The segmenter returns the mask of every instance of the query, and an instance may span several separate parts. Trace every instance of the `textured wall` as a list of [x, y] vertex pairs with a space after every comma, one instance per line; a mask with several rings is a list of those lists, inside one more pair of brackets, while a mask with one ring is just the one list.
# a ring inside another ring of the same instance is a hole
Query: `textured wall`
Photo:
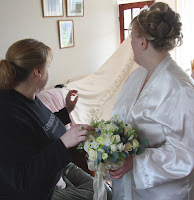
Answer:
[[[119, 31], [118, 10], [118, 6], [116, 0], [84, 0], [85, 5], [84, 8], [85, 10], [84, 17], [65, 17], [60, 17], [42, 18], [42, 9], [41, 0], [19, 0], [15, 1], [11, 0], [0, 0], [0, 59], [4, 58], [7, 50], [10, 45], [18, 40], [26, 38], [34, 38], [43, 42], [52, 48], [54, 52], [54, 59], [49, 69], [50, 73], [50, 78], [47, 87], [48, 89], [59, 83], [65, 83], [67, 80], [83, 74], [89, 74], [95, 71], [112, 55], [119, 45]], [[67, 20], [70, 19], [74, 19], [75, 39], [75, 47], [71, 48], [59, 49], [58, 25], [56, 20]]]

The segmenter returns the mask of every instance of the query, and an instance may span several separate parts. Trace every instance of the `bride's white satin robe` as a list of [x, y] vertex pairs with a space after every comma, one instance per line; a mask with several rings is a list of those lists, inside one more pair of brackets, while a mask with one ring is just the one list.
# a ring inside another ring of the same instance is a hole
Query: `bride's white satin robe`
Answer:
[[135, 127], [140, 138], [148, 138], [150, 143], [149, 148], [141, 155], [135, 156], [133, 170], [128, 172], [121, 179], [113, 180], [113, 200], [194, 200], [194, 174], [193, 170], [194, 164], [194, 84], [192, 80], [168, 55], [157, 67], [140, 94], [140, 91], [147, 75], [147, 70], [141, 66], [135, 70], [128, 78], [114, 106], [113, 115], [117, 114], [126, 123], [130, 123]]

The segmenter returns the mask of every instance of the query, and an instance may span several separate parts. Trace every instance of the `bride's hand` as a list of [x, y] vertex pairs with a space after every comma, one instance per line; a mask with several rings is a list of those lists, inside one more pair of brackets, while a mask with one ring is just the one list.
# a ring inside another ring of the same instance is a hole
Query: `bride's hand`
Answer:
[[123, 166], [119, 168], [116, 170], [109, 170], [110, 178], [116, 179], [120, 179], [124, 174], [133, 169], [133, 155], [130, 155], [126, 160]]

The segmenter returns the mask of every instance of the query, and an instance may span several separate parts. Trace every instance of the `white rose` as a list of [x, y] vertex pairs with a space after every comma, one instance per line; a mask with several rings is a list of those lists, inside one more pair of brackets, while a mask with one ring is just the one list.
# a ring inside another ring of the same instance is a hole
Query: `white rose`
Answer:
[[127, 124], [127, 127], [130, 131], [132, 129], [132, 125], [131, 124]]
[[97, 138], [96, 141], [98, 143], [104, 145], [105, 140], [103, 136], [101, 136]]
[[127, 134], [131, 129], [132, 131], [132, 127], [131, 124], [127, 124], [126, 126], [125, 124], [124, 130], [124, 134]]
[[88, 154], [88, 152], [90, 148], [90, 141], [88, 140], [86, 140], [84, 144], [84, 149]]
[[132, 150], [132, 146], [130, 142], [127, 142], [125, 145], [125, 151], [131, 151]]
[[135, 139], [133, 139], [133, 149], [137, 149], [135, 148], [139, 147], [139, 142]]
[[113, 143], [116, 138], [116, 143], [119, 143], [121, 141], [120, 136], [121, 135], [113, 135], [111, 138], [111, 142]]
[[111, 140], [111, 136], [107, 136], [105, 140], [104, 145], [109, 146], [112, 144]]
[[93, 161], [97, 159], [97, 151], [96, 151], [92, 149], [91, 148], [88, 152], [89, 156], [89, 160], [92, 160]]
[[97, 149], [99, 146], [99, 145], [96, 141], [92, 141], [94, 142], [91, 142], [91, 148]]
[[116, 135], [116, 141], [118, 144], [121, 140], [120, 135]]
[[120, 152], [124, 151], [125, 147], [126, 146], [122, 143], [119, 143], [117, 146], [117, 147]]
[[94, 136], [90, 134], [89, 136], [88, 134], [88, 138], [93, 141], [94, 139], [95, 141], [95, 137]]
[[105, 160], [108, 158], [108, 154], [107, 153], [103, 153], [102, 155], [102, 159]]
[[134, 137], [134, 135], [131, 135], [128, 139], [128, 141], [131, 141]]
[[116, 144], [112, 144], [111, 146], [111, 150], [112, 152], [116, 152], [117, 150], [117, 145]]

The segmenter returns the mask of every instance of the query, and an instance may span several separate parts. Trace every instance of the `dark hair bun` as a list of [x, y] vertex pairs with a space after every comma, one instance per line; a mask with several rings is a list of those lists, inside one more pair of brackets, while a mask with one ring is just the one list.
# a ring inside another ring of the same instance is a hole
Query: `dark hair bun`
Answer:
[[[139, 23], [142, 28], [150, 37], [151, 38], [153, 38], [151, 42], [154, 48], [159, 49], [163, 49], [170, 50], [174, 48], [176, 46], [182, 44], [182, 36], [181, 29], [182, 25], [180, 21], [180, 16], [179, 14], [174, 12], [167, 4], [160, 2], [156, 3], [155, 3], [147, 10], [142, 11], [137, 18]], [[149, 40], [149, 36], [147, 39]], [[144, 37], [143, 33], [142, 34]]]

